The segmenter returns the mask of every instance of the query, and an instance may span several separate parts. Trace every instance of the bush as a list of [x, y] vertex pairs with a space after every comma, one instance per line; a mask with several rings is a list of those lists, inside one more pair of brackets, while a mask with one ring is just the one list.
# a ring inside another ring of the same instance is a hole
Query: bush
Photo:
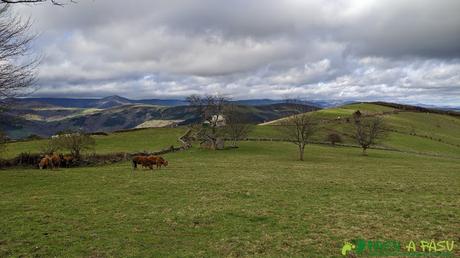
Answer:
[[43, 155], [39, 154], [24, 153], [20, 153], [17, 157], [11, 160], [10, 162], [12, 165], [21, 166], [31, 166], [36, 167], [40, 161], [43, 157]]
[[57, 146], [56, 148], [69, 151], [75, 159], [80, 159], [82, 151], [86, 151], [91, 150], [95, 147], [95, 140], [89, 135], [82, 132], [75, 132], [73, 133], [63, 134], [59, 135], [51, 140], [53, 146]]
[[326, 141], [327, 141], [331, 143], [333, 145], [335, 145], [337, 143], [342, 143], [342, 139], [340, 135], [336, 133], [331, 133], [327, 136]]

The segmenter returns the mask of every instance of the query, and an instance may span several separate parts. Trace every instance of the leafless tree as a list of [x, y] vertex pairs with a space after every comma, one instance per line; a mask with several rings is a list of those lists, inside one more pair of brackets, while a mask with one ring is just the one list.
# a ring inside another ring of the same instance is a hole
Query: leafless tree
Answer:
[[94, 139], [89, 135], [82, 132], [75, 132], [73, 133], [67, 133], [59, 135], [53, 139], [54, 143], [53, 143], [56, 148], [64, 150], [68, 150], [76, 159], [80, 159], [82, 151], [92, 150], [96, 144]]
[[0, 98], [2, 98], [14, 96], [25, 89], [31, 86], [35, 81], [35, 69], [39, 59], [31, 57], [30, 51], [31, 43], [34, 38], [29, 31], [31, 24], [29, 20], [25, 21], [22, 20], [11, 12], [8, 4], [0, 4]]
[[15, 96], [19, 93], [24, 93], [23, 91], [34, 83], [36, 79], [35, 67], [38, 65], [39, 59], [31, 56], [30, 52], [31, 44], [36, 35], [30, 33], [31, 23], [29, 19], [25, 21], [12, 13], [10, 6], [16, 4], [31, 4], [48, 2], [54, 5], [62, 6], [66, 3], [76, 3], [72, 0], [0, 0], [0, 98], [10, 97]]
[[305, 113], [297, 114], [285, 119], [281, 121], [281, 129], [285, 136], [286, 135], [287, 139], [297, 145], [299, 149], [299, 158], [302, 162], [304, 159], [304, 153], [305, 147], [308, 143], [311, 137], [315, 132], [317, 128], [317, 123], [315, 119], [311, 116]]
[[373, 145], [379, 140], [386, 136], [386, 127], [383, 118], [379, 117], [372, 117], [364, 116], [359, 110], [354, 113], [353, 117], [354, 121], [354, 128], [355, 130], [354, 137], [359, 145], [362, 147], [362, 154], [367, 155], [366, 150]]
[[244, 138], [248, 135], [252, 128], [252, 127], [248, 122], [243, 113], [238, 111], [238, 106], [234, 104], [229, 104], [224, 108], [225, 126], [226, 135], [231, 139], [233, 147], [237, 147], [237, 141], [238, 141]]
[[191, 108], [194, 110], [199, 118], [199, 125], [197, 126], [198, 130], [196, 133], [198, 139], [203, 143], [210, 143], [210, 148], [215, 150], [218, 149], [218, 141], [222, 141], [224, 120], [223, 116], [224, 108], [228, 100], [225, 96], [217, 95], [208, 95], [202, 96], [196, 95], [192, 95], [187, 98]]

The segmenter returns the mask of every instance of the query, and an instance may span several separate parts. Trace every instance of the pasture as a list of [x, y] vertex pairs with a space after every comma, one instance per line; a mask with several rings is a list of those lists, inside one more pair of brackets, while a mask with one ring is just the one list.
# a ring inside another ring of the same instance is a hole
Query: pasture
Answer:
[[[459, 240], [460, 218], [460, 163], [458, 159], [372, 150], [369, 157], [362, 157], [358, 148], [332, 147], [309, 145], [306, 151], [306, 162], [297, 161], [295, 144], [275, 142], [243, 142], [239, 149], [212, 151], [194, 148], [188, 151], [165, 155], [171, 164], [161, 171], [137, 170], [134, 174], [128, 162], [100, 167], [61, 169], [57, 171], [43, 171], [27, 169], [0, 170], [0, 256], [115, 257], [254, 256], [288, 256], [339, 257], [343, 242], [358, 238], [371, 239], [392, 239], [400, 241], [435, 239]], [[98, 144], [99, 148], [110, 148], [108, 144]], [[170, 137], [178, 133], [173, 130]]]

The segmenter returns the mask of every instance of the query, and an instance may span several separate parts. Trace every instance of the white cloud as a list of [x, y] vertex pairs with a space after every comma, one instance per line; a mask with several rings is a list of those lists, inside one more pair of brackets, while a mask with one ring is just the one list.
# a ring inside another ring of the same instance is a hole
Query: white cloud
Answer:
[[349, 1], [342, 0], [316, 1], [238, 0], [234, 1], [206, 0], [181, 1], [177, 0], [140, 0], [133, 2], [118, 0], [81, 1], [61, 8], [44, 5], [19, 7], [17, 11], [35, 20], [35, 30], [43, 32], [38, 42], [45, 58], [40, 68], [41, 89], [35, 94], [43, 96], [88, 96], [99, 97], [115, 94], [136, 98], [155, 97], [182, 97], [192, 93], [209, 93], [220, 92], [239, 98], [281, 98], [286, 95], [308, 98], [324, 98], [434, 102], [446, 102], [459, 105], [460, 25], [460, 0]]

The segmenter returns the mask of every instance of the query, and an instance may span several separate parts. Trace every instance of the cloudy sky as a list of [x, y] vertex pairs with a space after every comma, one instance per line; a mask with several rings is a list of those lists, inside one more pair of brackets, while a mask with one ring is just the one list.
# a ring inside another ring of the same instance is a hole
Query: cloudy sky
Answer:
[[450, 105], [460, 105], [460, 0], [406, 0], [344, 1], [340, 0], [320, 1], [294, 0], [138, 0], [134, 1], [110, 0], [79, 0], [77, 4], [70, 4], [62, 8], [47, 4], [14, 7], [17, 12], [34, 20], [34, 31], [41, 32], [34, 49], [44, 57], [40, 66], [39, 89], [34, 95], [52, 97], [103, 97], [116, 94], [132, 98], [179, 98], [192, 94], [225, 94], [236, 99], [293, 97], [314, 100], [324, 99], [345, 100], [377, 100]]

